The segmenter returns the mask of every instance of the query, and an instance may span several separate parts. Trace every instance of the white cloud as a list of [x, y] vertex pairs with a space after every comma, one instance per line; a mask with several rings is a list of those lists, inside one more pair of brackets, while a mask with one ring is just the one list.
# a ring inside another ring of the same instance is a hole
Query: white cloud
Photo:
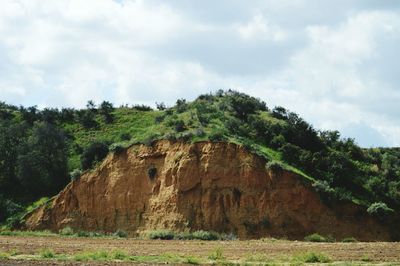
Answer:
[[237, 25], [237, 30], [241, 37], [246, 40], [263, 40], [282, 41], [286, 39], [286, 33], [282, 30], [277, 27], [270, 24], [265, 19], [262, 15], [258, 14], [253, 17], [251, 21], [245, 24], [241, 24]]
[[[2, 0], [0, 13], [0, 99], [16, 104], [47, 106], [83, 106], [89, 98], [99, 101], [106, 99], [117, 103], [151, 103], [163, 101], [169, 104], [182, 97], [192, 99], [199, 94], [222, 88], [235, 88], [262, 98], [270, 105], [281, 105], [299, 113], [318, 128], [347, 130], [355, 125], [377, 131], [393, 145], [400, 145], [400, 112], [397, 106], [400, 98], [397, 87], [400, 81], [397, 71], [400, 60], [397, 50], [400, 42], [400, 12], [392, 6], [386, 9], [359, 1], [322, 4], [318, 1], [256, 1], [252, 4], [236, 1], [176, 2], [132, 0], [119, 1], [105, 0], [62, 0], [45, 2], [38, 0], [21, 1]], [[374, 143], [374, 138], [365, 143]], [[363, 134], [362, 129], [355, 134]]]
[[[371, 109], [380, 105], [383, 112], [386, 106], [395, 99], [400, 102], [399, 94], [394, 93], [395, 87], [390, 86], [383, 80], [379, 80], [369, 76], [365, 70], [372, 58], [380, 57], [381, 50], [385, 49], [384, 45], [378, 46], [378, 42], [400, 32], [400, 16], [392, 12], [381, 12], [364, 12], [350, 18], [345, 22], [336, 27], [328, 26], [313, 26], [306, 29], [310, 42], [309, 46], [292, 57], [290, 65], [276, 76], [268, 78], [261, 84], [267, 88], [276, 87], [281, 89], [274, 91], [278, 94], [269, 96], [273, 101], [298, 111], [309, 120], [313, 121], [317, 127], [327, 129], [343, 129], [353, 124], [365, 123], [391, 140], [392, 145], [400, 145], [400, 137], [397, 133], [400, 129], [399, 120], [395, 121], [389, 119], [390, 111], [378, 115]], [[372, 66], [373, 70], [381, 66]], [[386, 120], [392, 123], [389, 127]]]

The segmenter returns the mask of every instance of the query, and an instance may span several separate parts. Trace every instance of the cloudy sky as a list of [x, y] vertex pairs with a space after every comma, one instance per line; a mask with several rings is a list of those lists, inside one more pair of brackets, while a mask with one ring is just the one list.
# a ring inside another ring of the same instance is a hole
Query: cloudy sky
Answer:
[[345, 136], [354, 137], [361, 146], [400, 146], [400, 0], [254, 0], [250, 1], [224, 0], [145, 0], [84, 0], [0, 0], [0, 101], [16, 104], [58, 107], [64, 106], [83, 107], [89, 98], [99, 102], [104, 99], [116, 103], [140, 103], [152, 105], [156, 102], [174, 103], [177, 98], [193, 99], [201, 93], [232, 88], [260, 98], [270, 106], [281, 105], [299, 114], [319, 129], [337, 129]]

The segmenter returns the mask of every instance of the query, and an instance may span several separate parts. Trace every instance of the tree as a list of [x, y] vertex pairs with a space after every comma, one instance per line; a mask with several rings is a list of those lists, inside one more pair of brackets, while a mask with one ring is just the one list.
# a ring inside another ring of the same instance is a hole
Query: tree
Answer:
[[107, 101], [103, 101], [100, 105], [99, 107], [99, 111], [102, 116], [103, 114], [104, 119], [106, 123], [110, 123], [113, 122], [114, 118], [113, 114], [111, 113], [113, 112], [115, 108], [114, 108], [113, 104]]
[[67, 151], [67, 146], [65, 140], [65, 135], [63, 131], [50, 124], [45, 122], [41, 122], [34, 125], [31, 136], [28, 139], [26, 144], [21, 147], [17, 161], [18, 164], [17, 169], [18, 178], [23, 187], [28, 194], [34, 197], [45, 196], [52, 195], [59, 192], [68, 182]]
[[242, 120], [247, 120], [248, 115], [254, 114], [258, 111], [267, 111], [268, 109], [266, 106], [265, 102], [263, 102], [258, 99], [245, 94], [233, 91], [229, 91], [229, 98], [230, 105], [233, 110], [238, 118]]
[[26, 122], [20, 123], [13, 123], [10, 121], [0, 122], [0, 193], [12, 195], [17, 193], [19, 189], [20, 185], [19, 181], [16, 174], [17, 162], [20, 146], [24, 145], [26, 141], [28, 133], [28, 126]]
[[166, 105], [162, 102], [158, 103], [159, 102], [156, 102], [156, 106], [158, 110], [162, 111], [166, 109]]
[[83, 127], [88, 129], [91, 128], [95, 128], [99, 125], [98, 124], [95, 120], [95, 115], [92, 111], [88, 110], [79, 110], [78, 113], [78, 119], [80, 123]]
[[107, 143], [103, 142], [96, 141], [91, 144], [84, 150], [82, 155], [81, 156], [81, 166], [83, 170], [86, 170], [92, 168], [95, 163], [101, 161], [105, 158], [109, 151]]
[[89, 100], [86, 105], [86, 108], [91, 111], [95, 113], [96, 113], [97, 109], [96, 110], [96, 105], [93, 100]]

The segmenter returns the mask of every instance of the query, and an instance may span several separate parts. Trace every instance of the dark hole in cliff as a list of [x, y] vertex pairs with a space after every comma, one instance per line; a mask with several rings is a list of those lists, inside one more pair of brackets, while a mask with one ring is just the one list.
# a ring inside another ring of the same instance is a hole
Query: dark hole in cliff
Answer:
[[147, 171], [148, 176], [150, 179], [154, 179], [157, 173], [157, 168], [153, 167], [150, 167]]
[[239, 189], [235, 188], [233, 190], [233, 196], [234, 200], [240, 208], [241, 191]]

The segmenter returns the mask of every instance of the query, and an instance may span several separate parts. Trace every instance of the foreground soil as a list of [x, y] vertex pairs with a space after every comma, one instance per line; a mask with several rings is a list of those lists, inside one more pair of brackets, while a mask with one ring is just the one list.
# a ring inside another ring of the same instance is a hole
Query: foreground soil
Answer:
[[[221, 250], [227, 261], [242, 261], [250, 256], [262, 255], [271, 260], [284, 260], [305, 252], [317, 252], [325, 254], [331, 258], [333, 262], [387, 263], [391, 265], [400, 265], [400, 243], [379, 242], [359, 243], [313, 243], [293, 241], [273, 240], [225, 241], [189, 241], [169, 240], [165, 241], [159, 240], [120, 239], [100, 238], [80, 238], [58, 237], [28, 237], [0, 236], [0, 252], [12, 252], [22, 254], [37, 254], [46, 249], [51, 249], [54, 253], [70, 255], [85, 251], [112, 250], [118, 250], [123, 251], [130, 255], [156, 256], [168, 253], [185, 256], [195, 256], [201, 258], [206, 258], [216, 250]], [[0, 259], [0, 265], [127, 265], [127, 262], [89, 262], [59, 261], [52, 259], [31, 260], [30, 259]]]

